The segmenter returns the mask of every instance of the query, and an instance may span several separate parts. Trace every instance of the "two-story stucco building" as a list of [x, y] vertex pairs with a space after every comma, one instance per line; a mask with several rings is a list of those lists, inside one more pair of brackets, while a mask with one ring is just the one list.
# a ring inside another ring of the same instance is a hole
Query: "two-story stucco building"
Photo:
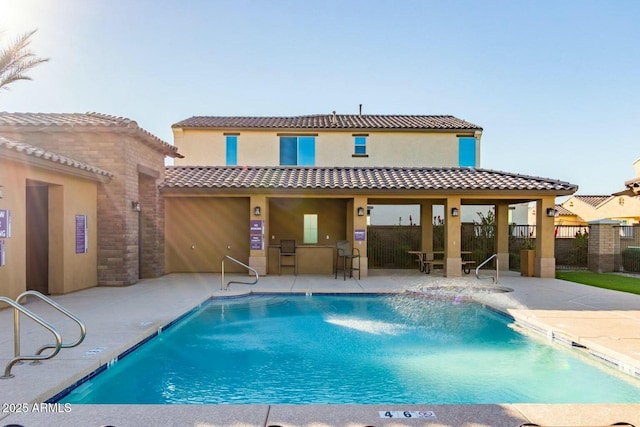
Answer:
[[419, 205], [422, 228], [422, 251], [433, 250], [433, 206], [444, 206], [445, 241], [444, 266], [447, 276], [459, 276], [462, 269], [460, 208], [471, 205], [495, 205], [497, 225], [497, 253], [501, 269], [508, 269], [508, 214], [510, 205], [534, 201], [538, 206], [537, 224], [541, 233], [537, 240], [536, 276], [551, 277], [555, 274], [553, 235], [553, 214], [556, 196], [573, 194], [578, 187], [562, 181], [480, 169], [482, 127], [451, 116], [389, 115], [341, 115], [333, 114], [290, 117], [194, 117], [173, 124], [174, 144], [184, 157], [168, 168], [161, 190], [166, 207], [166, 272], [219, 271], [221, 257], [229, 255], [265, 274], [278, 272], [278, 249], [280, 241], [293, 239], [298, 243], [297, 260], [299, 273], [329, 274], [333, 271], [335, 242], [346, 239], [361, 252], [362, 276], [367, 275], [367, 207], [374, 205]]

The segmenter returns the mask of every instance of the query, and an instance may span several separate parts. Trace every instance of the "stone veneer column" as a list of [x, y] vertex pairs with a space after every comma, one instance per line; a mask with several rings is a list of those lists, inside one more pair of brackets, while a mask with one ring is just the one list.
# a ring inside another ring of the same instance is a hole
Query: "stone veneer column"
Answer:
[[600, 273], [615, 272], [616, 241], [618, 241], [618, 252], [619, 250], [619, 242], [618, 229], [615, 227], [620, 224], [619, 221], [603, 219], [589, 222], [590, 228], [588, 243], [588, 267], [590, 271]]
[[[445, 272], [445, 277], [460, 277], [462, 273], [461, 242], [461, 201], [460, 197], [448, 197], [446, 202], [444, 211], [445, 225], [445, 252], [444, 256]], [[457, 216], [452, 216], [452, 209], [457, 209]]]

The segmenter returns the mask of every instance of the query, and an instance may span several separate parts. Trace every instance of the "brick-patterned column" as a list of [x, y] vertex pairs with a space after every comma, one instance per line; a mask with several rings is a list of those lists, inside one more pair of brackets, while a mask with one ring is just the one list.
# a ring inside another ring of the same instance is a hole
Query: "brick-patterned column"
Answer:
[[590, 228], [588, 247], [588, 267], [590, 271], [601, 273], [611, 272], [615, 271], [616, 238], [618, 238], [618, 250], [619, 248], [619, 242], [618, 229], [615, 227], [620, 224], [619, 221], [602, 219], [595, 221], [589, 222]]

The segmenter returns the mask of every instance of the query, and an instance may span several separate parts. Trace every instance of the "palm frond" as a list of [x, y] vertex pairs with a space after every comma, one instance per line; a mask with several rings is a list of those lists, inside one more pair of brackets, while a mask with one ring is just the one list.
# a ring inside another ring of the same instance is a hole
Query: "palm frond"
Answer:
[[26, 72], [38, 65], [49, 60], [49, 58], [41, 58], [36, 56], [29, 48], [31, 42], [31, 38], [37, 29], [23, 34], [7, 47], [0, 49], [0, 90], [7, 90], [9, 84], [19, 80], [32, 80], [26, 73]]

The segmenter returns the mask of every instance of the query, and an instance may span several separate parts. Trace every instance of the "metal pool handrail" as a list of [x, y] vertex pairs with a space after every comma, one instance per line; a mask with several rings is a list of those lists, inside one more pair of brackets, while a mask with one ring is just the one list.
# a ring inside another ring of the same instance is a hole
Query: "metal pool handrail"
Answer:
[[[222, 261], [221, 270], [221, 290], [228, 290], [229, 285], [232, 283], [251, 285], [254, 285], [258, 282], [259, 276], [257, 271], [251, 267], [227, 255], [223, 257]], [[226, 258], [247, 269], [255, 274], [255, 280], [252, 282], [234, 281], [230, 281], [225, 285], [225, 281], [224, 277], [225, 273], [224, 267]]]
[[[497, 254], [493, 254], [487, 259], [480, 264], [479, 264], [475, 270], [475, 274], [476, 276], [479, 280], [491, 278], [494, 284], [498, 284], [499, 274], [499, 259], [497, 258]], [[496, 258], [496, 273], [495, 277], [491, 276], [480, 276], [479, 272], [480, 268], [484, 266], [486, 264], [494, 258]]]
[[[60, 348], [72, 348], [82, 343], [86, 336], [86, 327], [81, 320], [65, 308], [40, 292], [33, 290], [29, 290], [20, 294], [16, 299], [16, 303], [21, 304], [21, 300], [29, 296], [33, 296], [37, 297], [76, 323], [79, 327], [80, 331], [80, 335], [78, 339], [71, 343], [62, 343]], [[19, 315], [16, 314], [14, 318], [14, 328], [16, 328], [17, 344], [14, 350], [17, 357], [19, 350]], [[45, 344], [37, 350], [35, 354], [38, 355], [48, 348], [55, 348], [55, 344]], [[35, 364], [40, 363], [37, 361], [31, 362]]]
[[8, 362], [5, 368], [4, 375], [0, 379], [7, 379], [15, 377], [11, 374], [11, 370], [14, 365], [20, 361], [29, 360], [35, 361], [49, 359], [58, 354], [62, 346], [62, 337], [52, 325], [41, 318], [37, 315], [13, 300], [4, 296], [0, 296], [0, 301], [7, 303], [14, 308], [14, 351], [16, 348], [19, 354], [19, 326], [16, 331], [15, 319], [18, 318], [20, 313], [22, 313], [46, 329], [53, 334], [56, 342], [52, 352], [47, 355], [33, 354], [35, 355], [22, 355], [16, 354], [15, 357]]

